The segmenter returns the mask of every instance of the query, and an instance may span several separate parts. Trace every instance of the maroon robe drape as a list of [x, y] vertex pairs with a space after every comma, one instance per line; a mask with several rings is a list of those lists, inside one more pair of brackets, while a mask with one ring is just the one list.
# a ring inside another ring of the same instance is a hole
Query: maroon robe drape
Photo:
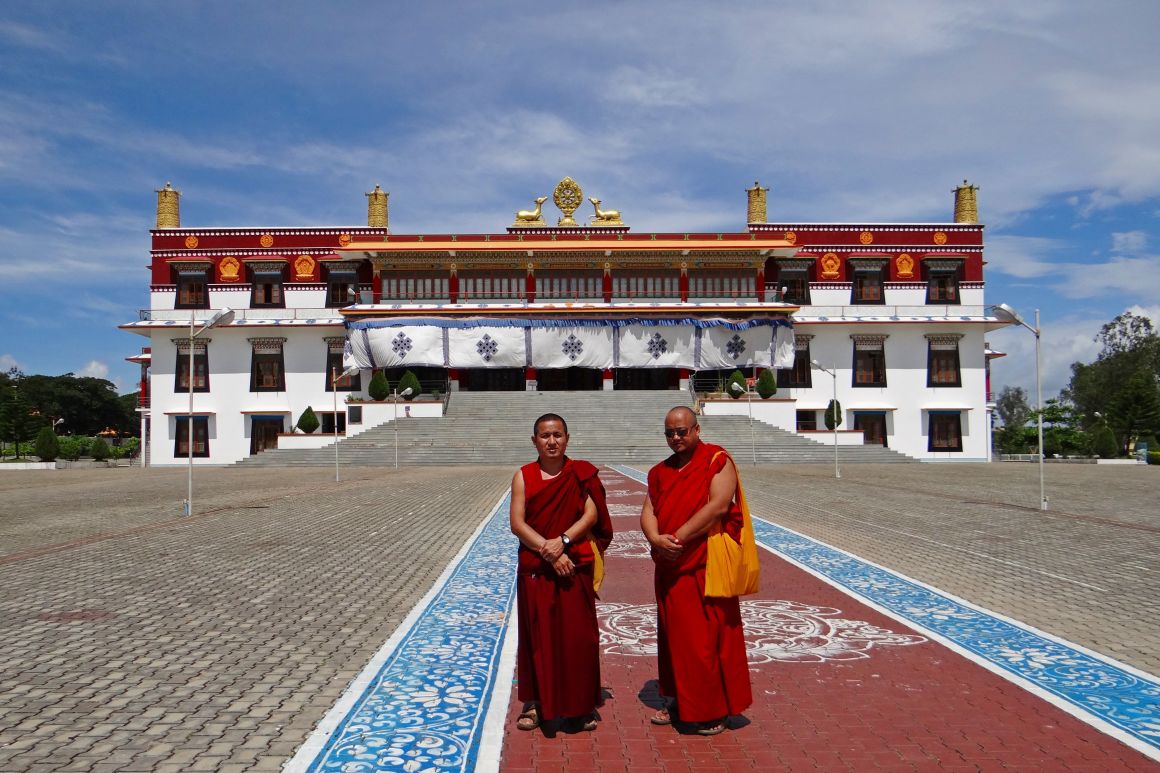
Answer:
[[[670, 563], [654, 554], [658, 623], [658, 656], [660, 693], [676, 699], [676, 715], [683, 722], [708, 722], [741, 713], [753, 702], [738, 598], [704, 598], [704, 589], [707, 554], [707, 534], [688, 542], [680, 558]], [[724, 454], [713, 458], [721, 447], [701, 442], [685, 467], [676, 467], [675, 455], [653, 467], [648, 474], [648, 492], [661, 534], [673, 534], [708, 501], [710, 482], [728, 461]], [[723, 523], [726, 533], [739, 541], [743, 517], [735, 500]]]
[[[517, 666], [518, 700], [538, 702], [543, 720], [590, 715], [600, 703], [599, 634], [597, 625], [593, 579], [594, 554], [586, 539], [577, 541], [567, 553], [578, 569], [572, 578], [559, 577], [549, 563], [521, 543], [518, 554], [517, 583], [518, 637]], [[598, 521], [590, 532], [602, 551], [612, 540], [612, 526], [606, 504], [604, 488], [593, 465], [585, 461], [566, 459], [564, 468], [552, 479], [544, 480], [536, 461], [521, 468], [525, 491], [525, 521], [545, 539], [556, 538], [582, 517], [586, 500], [590, 495], [597, 507]]]

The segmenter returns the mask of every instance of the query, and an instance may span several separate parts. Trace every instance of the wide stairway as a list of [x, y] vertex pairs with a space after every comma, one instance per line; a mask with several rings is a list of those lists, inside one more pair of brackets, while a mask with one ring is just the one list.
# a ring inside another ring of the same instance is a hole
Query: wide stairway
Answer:
[[[689, 393], [676, 391], [581, 391], [577, 392], [457, 392], [451, 396], [446, 415], [440, 418], [407, 418], [398, 420], [398, 457], [400, 465], [520, 465], [535, 458], [531, 438], [533, 421], [543, 413], [556, 412], [567, 420], [570, 434], [569, 455], [601, 464], [623, 463], [648, 467], [670, 454], [663, 436], [663, 417], [675, 405], [691, 405]], [[757, 463], [834, 463], [833, 447], [757, 421], [754, 424]], [[338, 455], [341, 465], [393, 466], [395, 458], [395, 431], [391, 421], [339, 442]], [[752, 460], [749, 420], [746, 416], [702, 416], [702, 440], [725, 446], [741, 464]], [[319, 449], [266, 451], [239, 462], [245, 466], [324, 466], [336, 464], [334, 444]], [[881, 446], [839, 446], [840, 463], [909, 462], [913, 459]]]

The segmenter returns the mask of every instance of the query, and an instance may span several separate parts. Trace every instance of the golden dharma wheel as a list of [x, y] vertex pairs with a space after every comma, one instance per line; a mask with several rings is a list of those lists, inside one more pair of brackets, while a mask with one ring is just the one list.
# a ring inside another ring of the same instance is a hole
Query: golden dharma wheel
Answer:
[[576, 225], [572, 215], [579, 207], [583, 201], [582, 189], [572, 178], [566, 177], [556, 187], [553, 194], [553, 201], [564, 215], [560, 225]]

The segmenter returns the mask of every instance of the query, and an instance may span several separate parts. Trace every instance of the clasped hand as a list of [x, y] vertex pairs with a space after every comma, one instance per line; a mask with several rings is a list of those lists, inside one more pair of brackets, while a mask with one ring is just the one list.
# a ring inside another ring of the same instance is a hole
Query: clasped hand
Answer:
[[675, 561], [680, 557], [683, 552], [685, 546], [681, 541], [671, 534], [659, 534], [656, 539], [651, 541], [652, 546], [657, 552], [661, 558], [667, 561]]

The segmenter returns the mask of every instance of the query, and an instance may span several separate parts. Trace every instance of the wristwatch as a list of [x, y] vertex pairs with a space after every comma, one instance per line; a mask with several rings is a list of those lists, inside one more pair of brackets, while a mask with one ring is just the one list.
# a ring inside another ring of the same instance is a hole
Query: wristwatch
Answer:
[[572, 546], [572, 539], [565, 533], [560, 534], [560, 538], [566, 550], [568, 548]]

